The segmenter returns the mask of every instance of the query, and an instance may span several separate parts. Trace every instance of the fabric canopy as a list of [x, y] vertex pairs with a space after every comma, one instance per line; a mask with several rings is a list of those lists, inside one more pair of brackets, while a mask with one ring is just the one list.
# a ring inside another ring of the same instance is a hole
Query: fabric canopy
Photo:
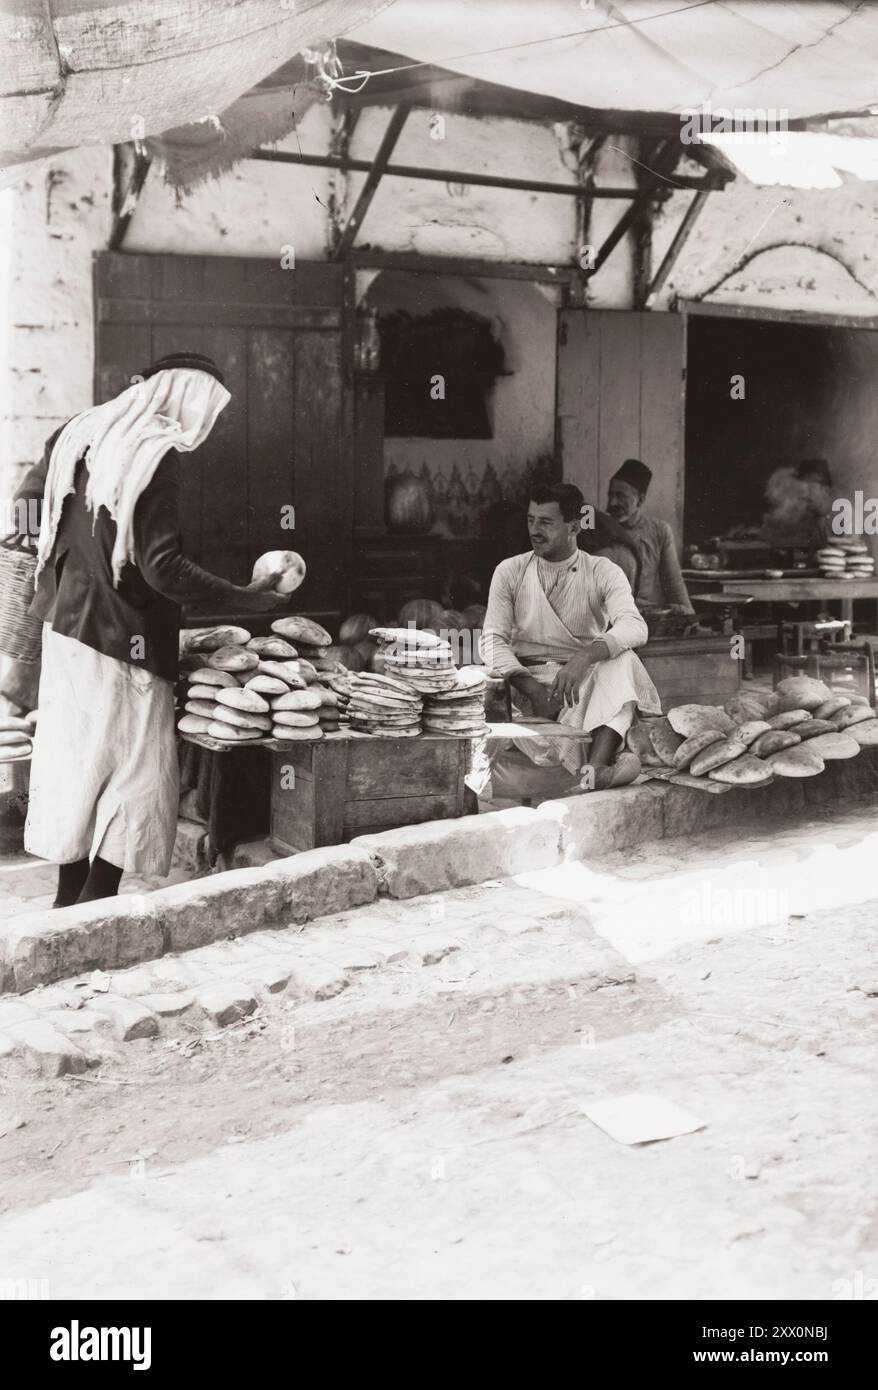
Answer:
[[878, 6], [849, 0], [643, 0], [447, 0], [396, 0], [395, 4], [357, 30], [356, 41], [484, 80], [598, 109], [638, 112], [676, 112], [710, 102], [714, 108], [787, 109], [789, 119], [866, 110], [878, 104]]
[[0, 169], [14, 177], [14, 167], [76, 145], [119, 143], [163, 134], [173, 128], [218, 117], [253, 86], [293, 56], [322, 38], [346, 34], [392, 0], [237, 0], [220, 4], [213, 0], [0, 0]]

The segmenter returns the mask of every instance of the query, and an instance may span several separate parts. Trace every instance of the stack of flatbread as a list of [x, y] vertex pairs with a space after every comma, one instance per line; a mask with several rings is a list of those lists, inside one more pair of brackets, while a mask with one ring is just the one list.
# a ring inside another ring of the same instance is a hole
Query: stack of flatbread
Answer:
[[875, 563], [866, 544], [861, 541], [839, 537], [834, 539], [816, 552], [817, 562], [825, 577], [842, 579], [871, 578], [875, 573]]
[[457, 674], [450, 644], [433, 633], [413, 628], [378, 628], [370, 630], [370, 636], [377, 640], [379, 653], [385, 671], [403, 681], [418, 694], [427, 697], [444, 693], [456, 688]]
[[456, 685], [450, 690], [425, 696], [423, 726], [425, 732], [454, 734], [459, 737], [476, 736], [485, 732], [487, 728], [485, 706], [487, 683], [483, 668], [468, 666], [456, 671]]
[[421, 731], [422, 698], [410, 685], [389, 673], [357, 672], [350, 675], [350, 696], [343, 719], [351, 730], [359, 733], [390, 737], [416, 737]]

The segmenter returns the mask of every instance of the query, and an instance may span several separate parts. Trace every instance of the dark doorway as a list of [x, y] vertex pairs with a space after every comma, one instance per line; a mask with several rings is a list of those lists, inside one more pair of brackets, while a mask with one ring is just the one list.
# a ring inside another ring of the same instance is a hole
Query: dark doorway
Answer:
[[[699, 544], [736, 526], [758, 526], [766, 509], [764, 486], [773, 469], [814, 457], [828, 459], [835, 495], [852, 498], [858, 488], [868, 497], [878, 481], [878, 330], [692, 315], [688, 323], [684, 537], [686, 544]], [[731, 379], [738, 374], [744, 378], [744, 399], [733, 399]]]

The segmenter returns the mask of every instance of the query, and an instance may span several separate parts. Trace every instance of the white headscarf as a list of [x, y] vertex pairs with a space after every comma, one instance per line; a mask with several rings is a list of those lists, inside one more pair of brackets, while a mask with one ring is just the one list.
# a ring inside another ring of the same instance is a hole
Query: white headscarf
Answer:
[[134, 559], [133, 517], [137, 501], [151, 480], [163, 456], [171, 449], [187, 452], [195, 449], [207, 438], [217, 418], [230, 399], [230, 392], [208, 372], [187, 368], [164, 369], [126, 389], [109, 401], [81, 412], [64, 427], [53, 448], [46, 481], [37, 556], [37, 578], [52, 553], [64, 500], [75, 488], [75, 467], [87, 449], [86, 504], [96, 517], [102, 505], [116, 522], [117, 532], [112, 554], [113, 583], [117, 586], [124, 564]]

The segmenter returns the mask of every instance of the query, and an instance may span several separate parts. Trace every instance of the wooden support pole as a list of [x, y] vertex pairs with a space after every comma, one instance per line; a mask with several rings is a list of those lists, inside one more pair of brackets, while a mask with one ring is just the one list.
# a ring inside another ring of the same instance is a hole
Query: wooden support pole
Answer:
[[[113, 224], [108, 242], [108, 250], [119, 251], [122, 245], [152, 163], [151, 156], [138, 152], [135, 148], [133, 169], [127, 190], [122, 197], [120, 189], [114, 200], [117, 204], [114, 208]], [[119, 167], [118, 152], [114, 150], [117, 172]]]
[[650, 284], [643, 308], [651, 309], [660, 291], [664, 285], [680, 254], [708, 197], [708, 191], [698, 191], [689, 205], [670, 245]]
[[[354, 207], [342, 232], [335, 250], [335, 260], [343, 260], [351, 249], [367, 213], [372, 200], [409, 114], [409, 108], [406, 104], [395, 107], [380, 145]], [[346, 161], [346, 168], [352, 167], [350, 161]]]

